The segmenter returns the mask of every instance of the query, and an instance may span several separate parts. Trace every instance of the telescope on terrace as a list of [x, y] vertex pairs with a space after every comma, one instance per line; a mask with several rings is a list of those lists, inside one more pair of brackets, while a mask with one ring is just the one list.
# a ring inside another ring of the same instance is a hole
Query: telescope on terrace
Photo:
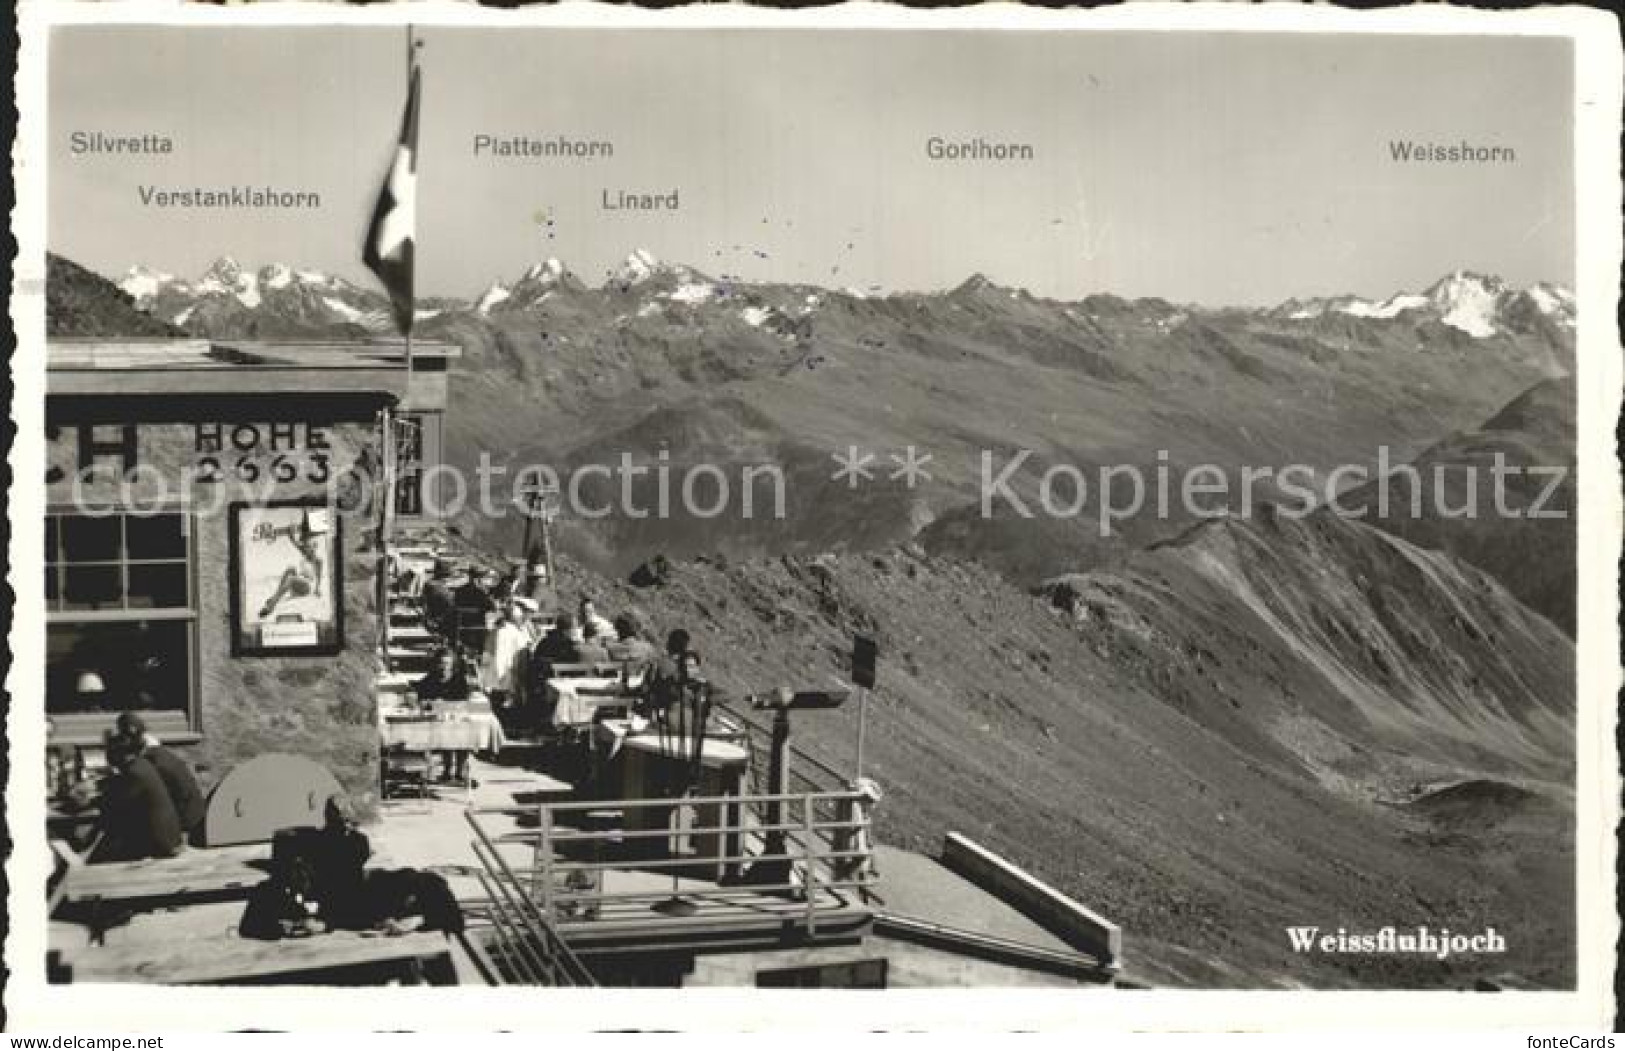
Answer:
[[790, 794], [791, 725], [789, 716], [792, 711], [828, 710], [838, 708], [847, 700], [850, 691], [844, 688], [818, 691], [793, 691], [786, 687], [781, 687], [770, 695], [753, 695], [748, 699], [753, 709], [775, 713], [772, 731], [768, 794], [772, 797], [766, 808], [766, 822], [770, 827], [763, 841], [763, 858], [752, 865], [743, 878], [743, 883], [769, 885], [790, 883], [791, 864], [787, 851], [783, 796]]
[[847, 689], [793, 692], [786, 688], [780, 688], [771, 696], [752, 696], [749, 701], [755, 710], [771, 710], [777, 713], [776, 718], [787, 718], [786, 713], [798, 710], [838, 709], [846, 700], [851, 692]]

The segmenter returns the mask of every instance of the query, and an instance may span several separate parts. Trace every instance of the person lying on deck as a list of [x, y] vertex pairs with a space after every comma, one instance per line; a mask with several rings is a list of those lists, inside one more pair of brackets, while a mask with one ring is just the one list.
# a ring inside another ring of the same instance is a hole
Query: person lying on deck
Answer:
[[138, 745], [109, 732], [105, 742], [106, 757], [113, 773], [104, 783], [101, 800], [100, 830], [104, 838], [94, 857], [95, 861], [124, 861], [175, 856], [182, 844], [181, 820], [158, 771], [142, 754]]
[[144, 721], [138, 713], [126, 711], [119, 715], [116, 725], [117, 736], [132, 746], [157, 772], [178, 815], [183, 833], [195, 844], [199, 840], [207, 808], [206, 799], [188, 763], [149, 734]]

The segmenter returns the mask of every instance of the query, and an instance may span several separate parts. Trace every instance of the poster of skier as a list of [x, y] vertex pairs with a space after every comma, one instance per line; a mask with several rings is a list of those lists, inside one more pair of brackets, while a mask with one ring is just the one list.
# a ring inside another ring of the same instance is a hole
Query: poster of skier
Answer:
[[321, 655], [336, 652], [342, 644], [342, 605], [338, 601], [339, 519], [324, 505], [305, 503], [280, 503], [265, 505], [238, 504], [232, 510], [233, 653], [237, 655], [289, 654]]

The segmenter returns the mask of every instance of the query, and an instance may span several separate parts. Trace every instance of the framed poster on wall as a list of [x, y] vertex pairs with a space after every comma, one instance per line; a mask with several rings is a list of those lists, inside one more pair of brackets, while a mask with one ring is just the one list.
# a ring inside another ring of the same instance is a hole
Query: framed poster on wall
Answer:
[[324, 656], [338, 653], [343, 647], [343, 619], [341, 519], [328, 504], [318, 501], [290, 501], [262, 504], [236, 503], [230, 509], [230, 551], [232, 655], [237, 656]]

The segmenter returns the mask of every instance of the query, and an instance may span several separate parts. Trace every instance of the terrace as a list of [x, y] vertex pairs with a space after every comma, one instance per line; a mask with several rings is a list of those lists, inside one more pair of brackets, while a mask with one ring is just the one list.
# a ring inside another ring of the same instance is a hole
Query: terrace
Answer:
[[[408, 687], [426, 668], [434, 641], [414, 601], [399, 599], [394, 608], [377, 689], [385, 793], [377, 820], [366, 827], [376, 868], [413, 868], [445, 877], [468, 924], [461, 934], [336, 932], [293, 941], [256, 942], [236, 934], [243, 899], [269, 873], [269, 844], [191, 850], [174, 859], [71, 867], [57, 888], [51, 936], [53, 977], [61, 981], [278, 982], [588, 985], [1099, 985], [1112, 983], [1121, 957], [1116, 928], [1005, 863], [951, 836], [940, 859], [876, 845], [879, 789], [795, 748], [784, 694], [716, 702], [708, 720], [688, 725], [646, 723], [633, 711], [625, 681], [583, 667], [561, 685], [554, 725], [532, 737], [502, 731], [482, 696], [426, 714], [406, 702]], [[432, 752], [469, 751], [467, 781], [450, 784], [430, 777]]]

